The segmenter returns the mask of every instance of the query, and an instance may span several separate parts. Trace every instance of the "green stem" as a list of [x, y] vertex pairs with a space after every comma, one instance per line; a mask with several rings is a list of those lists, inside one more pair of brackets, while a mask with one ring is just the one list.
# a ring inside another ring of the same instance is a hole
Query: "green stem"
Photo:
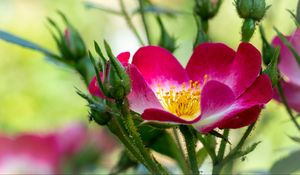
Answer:
[[139, 134], [132, 118], [130, 112], [128, 108], [128, 102], [125, 98], [125, 101], [117, 101], [118, 108], [121, 109], [121, 112], [124, 118], [124, 123], [127, 128], [128, 131], [130, 136], [131, 136], [132, 142], [136, 145], [143, 157], [147, 163], [148, 166], [150, 171], [154, 174], [168, 174], [168, 173], [155, 159], [146, 148]]
[[115, 134], [118, 138], [124, 145], [129, 152], [140, 162], [144, 164], [148, 169], [149, 167], [145, 161], [143, 157], [139, 151], [132, 143], [126, 132], [122, 126], [117, 120], [117, 119], [113, 117], [108, 125], [107, 125], [110, 131]]
[[183, 151], [183, 148], [180, 142], [177, 130], [177, 128], [175, 127], [172, 128], [173, 132], [173, 133], [175, 137], [176, 142], [180, 151], [181, 159], [183, 160], [182, 162], [184, 163], [182, 167], [183, 174], [190, 174], [188, 167], [187, 160], [185, 159], [185, 155]]
[[239, 151], [241, 149], [245, 142], [248, 137], [252, 131], [256, 123], [254, 123], [250, 125], [245, 132], [243, 136], [240, 140], [236, 147], [234, 149], [235, 151]]
[[145, 31], [148, 42], [148, 43], [150, 46], [152, 42], [151, 41], [150, 33], [148, 24], [146, 18], [145, 12], [144, 10], [145, 0], [139, 0], [140, 12], [141, 16]]
[[199, 170], [197, 160], [195, 148], [196, 145], [194, 135], [188, 126], [182, 125], [180, 127], [180, 131], [181, 131], [185, 139], [186, 147], [188, 155], [189, 161], [189, 162], [191, 169], [193, 175], [199, 175]]
[[283, 103], [285, 107], [287, 112], [288, 112], [290, 118], [298, 130], [300, 131], [300, 126], [293, 114], [291, 108], [290, 108], [286, 98], [284, 94], [284, 92], [281, 84], [280, 81], [279, 81], [277, 85], [278, 90], [281, 100]]
[[232, 160], [232, 156], [234, 156], [236, 152], [240, 150], [253, 129], [255, 125], [255, 123], [254, 123], [250, 125], [245, 132], [237, 145], [225, 158], [220, 161], [215, 162], [213, 168], [213, 173], [211, 174], [217, 175], [221, 173], [221, 171], [225, 164], [230, 163]]
[[142, 39], [137, 30], [133, 24], [129, 15], [127, 11], [123, 0], [119, 0], [120, 5], [121, 9], [121, 11], [129, 27], [133, 32], [137, 38], [139, 42], [141, 45], [145, 45]]
[[225, 148], [226, 150], [226, 145], [227, 141], [225, 139], [229, 140], [228, 139], [229, 133], [230, 130], [228, 129], [224, 129], [223, 135], [224, 137], [225, 138], [221, 140], [221, 142], [218, 153], [217, 159], [220, 161], [222, 161], [222, 159], [224, 158]]

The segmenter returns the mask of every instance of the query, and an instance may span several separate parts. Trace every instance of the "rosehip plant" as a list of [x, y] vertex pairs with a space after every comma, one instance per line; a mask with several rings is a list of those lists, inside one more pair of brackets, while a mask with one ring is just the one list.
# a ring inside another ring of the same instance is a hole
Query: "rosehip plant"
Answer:
[[[265, 0], [239, 0], [233, 1], [238, 14], [243, 20], [241, 31], [241, 41], [237, 49], [230, 48], [227, 44], [212, 40], [209, 34], [209, 22], [221, 11], [222, 0], [194, 0], [194, 6], [191, 10], [197, 29], [194, 39], [189, 42], [194, 46], [191, 52], [191, 56], [186, 66], [181, 65], [177, 58], [172, 54], [180, 45], [165, 24], [163, 16], [167, 15], [177, 17], [184, 12], [172, 10], [158, 6], [150, 0], [137, 0], [137, 11], [129, 12], [123, 0], [119, 0], [121, 11], [105, 8], [89, 1], [88, 5], [124, 18], [140, 44], [140, 48], [134, 53], [128, 53], [125, 45], [123, 53], [114, 53], [109, 43], [104, 40], [102, 48], [95, 40], [93, 48], [87, 48], [82, 36], [62, 12], [58, 12], [65, 24], [65, 28], [60, 28], [55, 21], [49, 18], [49, 29], [57, 47], [58, 53], [54, 53], [42, 47], [6, 32], [0, 30], [0, 38], [9, 42], [39, 51], [57, 63], [65, 65], [79, 73], [89, 92], [85, 93], [77, 88], [77, 93], [87, 101], [89, 110], [89, 120], [96, 122], [99, 126], [107, 128], [123, 146], [123, 150], [115, 167], [111, 169], [111, 174], [124, 173], [128, 168], [133, 168], [139, 173], [137, 167], [141, 164], [150, 174], [171, 174], [179, 172], [185, 174], [200, 174], [200, 169], [206, 160], [211, 161], [211, 174], [233, 173], [234, 162], [255, 150], [260, 141], [255, 142], [245, 147], [245, 142], [254, 128], [262, 110], [273, 97], [278, 101], [283, 103], [291, 119], [300, 132], [300, 126], [296, 118], [296, 113], [300, 111], [300, 69], [299, 22], [299, 14], [291, 13], [297, 25], [295, 32], [290, 36], [286, 37], [275, 28], [277, 35], [272, 43], [267, 40], [262, 25], [260, 25], [260, 32], [263, 45], [262, 52], [249, 42], [258, 26], [261, 22], [271, 6], [266, 4]], [[170, 158], [176, 163], [176, 171], [160, 161], [154, 151]], [[132, 19], [132, 14], [138, 14], [141, 19], [146, 39], [143, 38]], [[246, 127], [245, 132], [240, 132], [242, 136], [233, 143], [229, 132], [233, 129], [238, 129]], [[152, 15], [159, 30], [159, 39], [155, 41], [149, 19]], [[277, 165], [273, 166], [271, 172], [276, 172]], [[292, 139], [299, 142], [299, 137], [292, 137]]]

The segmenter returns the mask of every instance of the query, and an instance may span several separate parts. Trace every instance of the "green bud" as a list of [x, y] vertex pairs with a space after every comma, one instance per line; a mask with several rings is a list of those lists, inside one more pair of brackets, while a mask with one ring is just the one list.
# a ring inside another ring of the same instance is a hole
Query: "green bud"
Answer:
[[89, 118], [94, 121], [98, 124], [101, 125], [105, 125], [110, 121], [112, 116], [111, 115], [110, 113], [103, 111], [93, 110], [93, 108], [89, 114]]
[[85, 57], [81, 59], [76, 63], [76, 69], [80, 74], [85, 81], [87, 82], [84, 82], [88, 85], [94, 76], [95, 74], [93, 67], [93, 65], [88, 57]]
[[197, 32], [196, 39], [195, 39], [193, 47], [195, 48], [198, 45], [202, 43], [210, 41], [209, 40], [208, 36], [205, 32], [203, 28], [203, 21], [197, 17], [195, 17], [195, 18], [197, 25]]
[[158, 15], [157, 19], [161, 32], [161, 38], [160, 36], [159, 46], [163, 47], [164, 48], [165, 48], [171, 52], [175, 52], [174, 51], [176, 48], [176, 39], [174, 37], [170, 36], [168, 32], [167, 32], [163, 23], [160, 17]]
[[89, 106], [91, 110], [90, 111], [90, 118], [100, 125], [105, 125], [111, 120], [112, 116], [112, 112], [113, 112], [109, 106], [107, 105], [105, 101], [100, 101], [100, 103], [90, 103]]
[[261, 35], [262, 45], [262, 55], [264, 64], [267, 65], [270, 63], [274, 54], [274, 50], [275, 51], [274, 47], [269, 44], [266, 38], [264, 30], [262, 26], [260, 24], [259, 29]]
[[73, 57], [77, 60], [81, 59], [81, 58], [86, 56], [87, 53], [85, 44], [83, 41], [83, 40], [77, 30], [71, 26], [69, 26], [65, 29], [64, 36], [65, 42], [70, 53], [72, 53]]
[[259, 21], [263, 18], [267, 9], [266, 5], [265, 0], [236, 0], [235, 3], [237, 11], [240, 17], [245, 19], [250, 18], [255, 19], [253, 20]]
[[253, 11], [251, 15], [253, 19], [254, 19], [258, 21], [260, 21], [264, 16], [267, 9], [266, 6], [265, 0], [254, 0], [253, 9]]
[[243, 23], [242, 30], [242, 41], [245, 42], [249, 42], [251, 38], [254, 33], [256, 27], [255, 20], [251, 19], [245, 19]]
[[194, 9], [195, 14], [196, 14], [202, 18], [200, 19], [207, 20], [213, 18], [217, 13], [222, 2], [222, 0], [196, 0], [196, 3]]
[[105, 85], [108, 92], [108, 96], [117, 100], [121, 100], [126, 97], [129, 93], [131, 89], [131, 82], [130, 78], [125, 69], [117, 59], [112, 53], [111, 49], [108, 44], [105, 41], [104, 43], [107, 53], [109, 57], [109, 62], [107, 66], [107, 71], [106, 69], [107, 74], [104, 81], [104, 85]]
[[131, 89], [131, 82], [129, 77], [124, 68], [122, 66], [122, 70], [121, 72], [117, 70], [117, 68], [113, 65], [111, 61], [110, 61], [107, 66], [107, 76], [106, 76], [104, 81], [104, 85], [107, 90], [107, 96], [110, 98], [117, 99], [115, 100], [120, 100], [127, 96], [129, 93]]

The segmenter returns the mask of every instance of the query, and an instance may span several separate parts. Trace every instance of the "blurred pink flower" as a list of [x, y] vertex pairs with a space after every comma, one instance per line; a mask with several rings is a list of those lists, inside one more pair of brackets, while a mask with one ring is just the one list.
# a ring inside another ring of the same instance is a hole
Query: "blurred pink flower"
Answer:
[[72, 123], [67, 127], [61, 130], [57, 135], [58, 142], [60, 149], [61, 152], [66, 156], [70, 156], [74, 155], [83, 150], [86, 146], [91, 146], [96, 149], [99, 153], [103, 153], [107, 152], [108, 153], [116, 148], [117, 144], [117, 143], [112, 137], [112, 136], [103, 129], [95, 128], [87, 128], [87, 126], [83, 123]]
[[[280, 61], [278, 67], [281, 73], [284, 77], [284, 79], [282, 82], [283, 89], [288, 102], [289, 106], [298, 112], [300, 112], [300, 67], [293, 55], [287, 46], [281, 41], [279, 37], [275, 37], [272, 42], [274, 46], [279, 46], [280, 48]], [[299, 54], [300, 56], [300, 29], [296, 29], [292, 35], [286, 37]], [[274, 93], [274, 98], [279, 101], [281, 101], [277, 92]]]
[[57, 142], [58, 142], [61, 153], [65, 155], [66, 156], [70, 156], [77, 153], [78, 152], [87, 144], [88, 140], [88, 130], [86, 126], [82, 123], [71, 123], [73, 124], [69, 124], [68, 126], [57, 133]]
[[[170, 52], [163, 48], [155, 46], [148, 46], [140, 48], [134, 55], [132, 63], [125, 66], [132, 81], [132, 90], [128, 97], [131, 109], [140, 114], [144, 120], [172, 123], [190, 124], [200, 131], [204, 133], [208, 132], [216, 128], [237, 128], [249, 125], [256, 121], [262, 108], [272, 97], [272, 89], [270, 79], [265, 75], [260, 75], [261, 65], [261, 56], [259, 52], [255, 47], [248, 43], [240, 43], [237, 53], [226, 45], [219, 43], [205, 43], [196, 47], [185, 69]], [[90, 93], [101, 98], [104, 98], [94, 78], [89, 87]], [[118, 60], [128, 60], [130, 54], [127, 54], [127, 59], [121, 59], [119, 55]]]
[[55, 174], [58, 172], [60, 163], [61, 155], [60, 155], [56, 137], [55, 135], [50, 135], [42, 136], [30, 134], [24, 134], [26, 135], [21, 135], [15, 138], [10, 138], [6, 136], [0, 136], [0, 174]]
[[78, 156], [82, 156], [81, 153], [86, 151], [86, 149], [92, 149], [91, 151], [96, 154], [100, 154], [95, 156], [96, 157], [103, 153], [109, 153], [116, 148], [117, 144], [113, 138], [102, 129], [88, 129], [86, 125], [82, 123], [73, 123], [64, 128], [56, 132], [45, 134], [30, 134], [24, 133], [12, 138], [4, 135], [0, 135], [0, 174], [53, 174], [62, 173], [65, 163], [68, 163], [69, 168], [77, 169], [80, 167], [72, 167], [72, 159]]

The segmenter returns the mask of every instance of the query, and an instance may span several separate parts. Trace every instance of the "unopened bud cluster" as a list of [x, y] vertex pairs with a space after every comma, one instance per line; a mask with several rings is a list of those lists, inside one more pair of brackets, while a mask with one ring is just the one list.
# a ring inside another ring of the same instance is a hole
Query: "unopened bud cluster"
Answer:
[[214, 17], [217, 13], [221, 4], [222, 0], [196, 0], [195, 9], [194, 7], [194, 12], [204, 20], [207, 20]]
[[242, 33], [242, 41], [247, 42], [248, 42], [254, 33], [256, 26], [256, 22], [259, 22], [264, 16], [268, 7], [266, 7], [266, 5], [265, 0], [236, 0], [235, 3], [237, 11], [240, 17], [244, 19], [244, 20], [241, 33]]
[[240, 17], [246, 19], [250, 18], [254, 20], [259, 21], [264, 17], [267, 7], [266, 9], [266, 5], [265, 0], [236, 0], [235, 2], [238, 13]]

